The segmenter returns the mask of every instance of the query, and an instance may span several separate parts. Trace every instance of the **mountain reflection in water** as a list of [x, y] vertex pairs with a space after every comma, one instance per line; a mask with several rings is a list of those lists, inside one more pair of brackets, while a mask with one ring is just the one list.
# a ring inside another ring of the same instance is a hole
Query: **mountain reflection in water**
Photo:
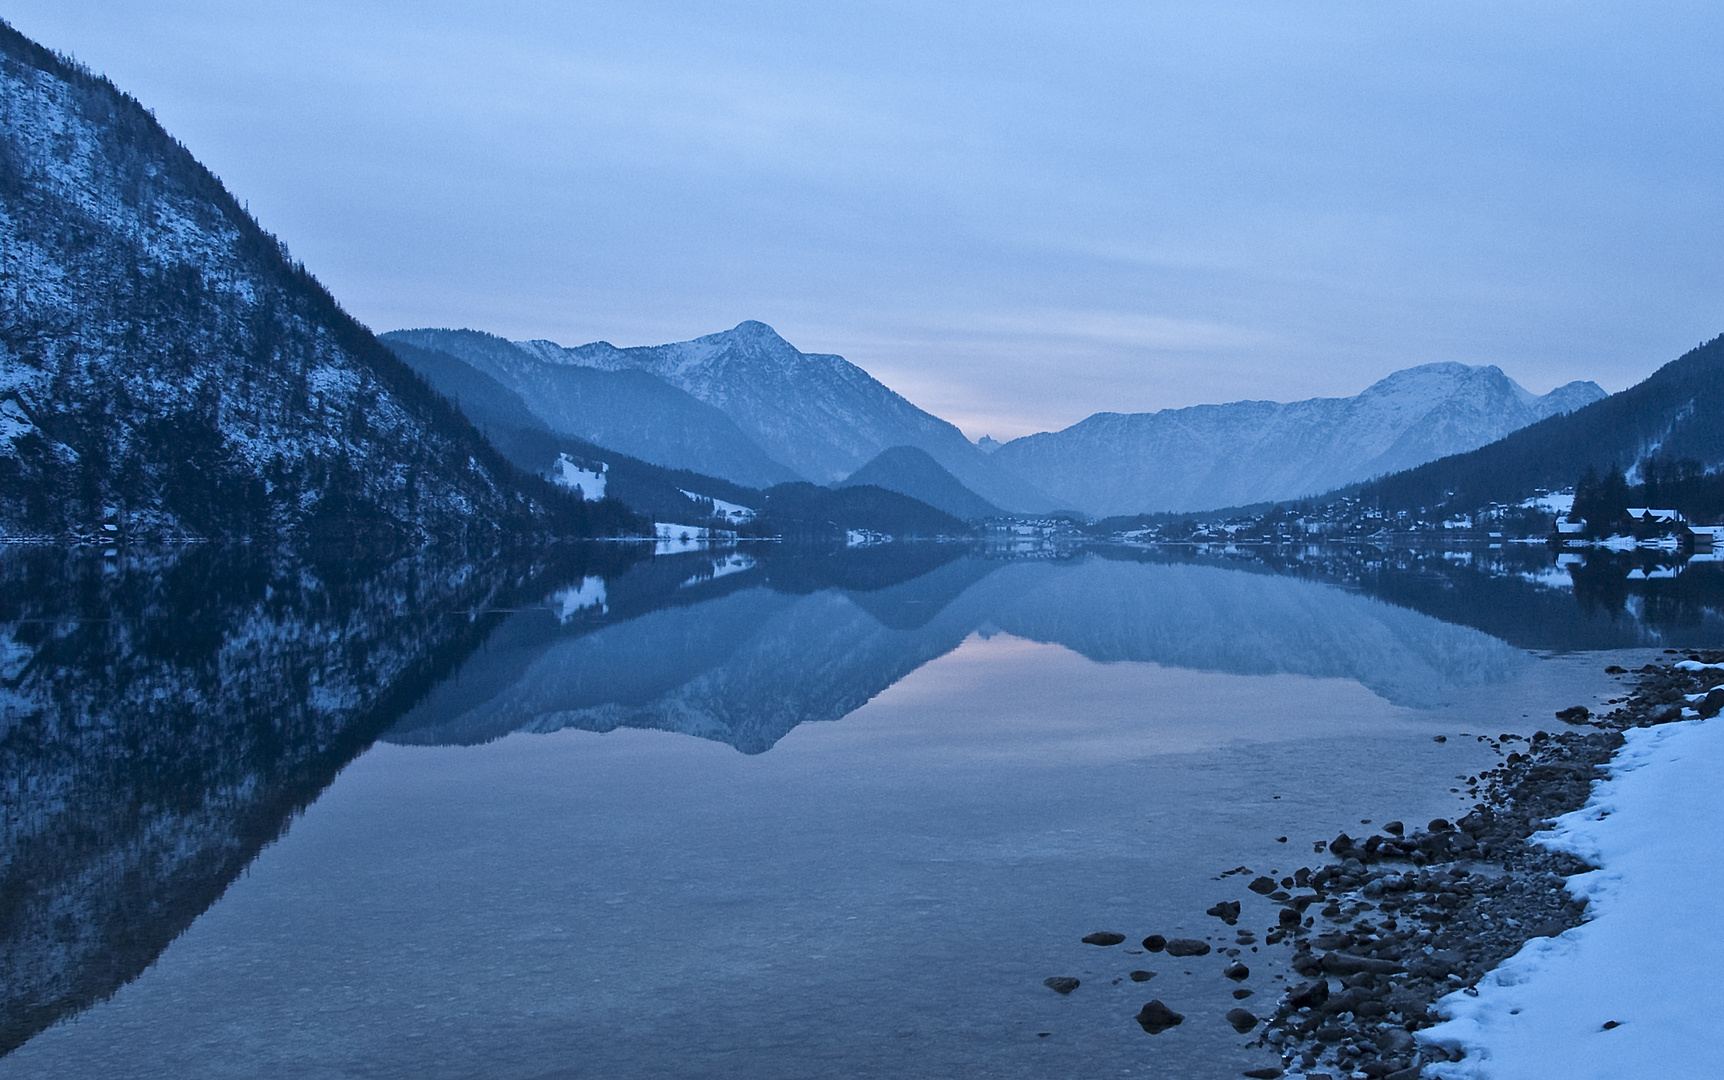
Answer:
[[[694, 604], [680, 604], [622, 620], [600, 610], [577, 622], [560, 609], [517, 612], [464, 666], [383, 737], [402, 744], [475, 744], [516, 731], [658, 729], [723, 741], [746, 753], [763, 753], [801, 722], [840, 719], [920, 666], [952, 650], [971, 633], [1005, 632], [1034, 641], [1059, 644], [1097, 662], [1130, 661], [1245, 675], [1287, 674], [1355, 680], [1397, 706], [1443, 705], [1459, 689], [1508, 682], [1534, 661], [1526, 650], [1625, 648], [1718, 634], [1717, 567], [1697, 567], [1682, 580], [1700, 599], [1667, 596], [1629, 606], [1630, 566], [1601, 559], [1571, 575], [1539, 548], [1510, 563], [1437, 552], [1370, 559], [1322, 548], [1295, 555], [1103, 550], [1056, 559], [997, 559], [952, 548], [923, 548], [920, 555], [949, 560], [906, 580], [883, 585], [878, 575], [809, 592], [809, 560], [777, 567], [771, 553], [686, 555], [678, 566], [715, 567], [718, 573], [677, 570]], [[629, 578], [666, 573], [659, 559], [608, 584], [609, 596], [627, 595], [641, 588]], [[829, 565], [837, 571], [855, 554], [833, 553]]]
[[142, 972], [349, 763], [379, 737], [402, 743], [476, 743], [516, 731], [635, 726], [692, 734], [760, 754], [803, 721], [839, 719], [973, 634], [998, 632], [1063, 646], [1098, 662], [1132, 661], [1217, 672], [1351, 678], [1395, 704], [1440, 705], [1454, 689], [1507, 681], [1532, 662], [1526, 650], [1616, 648], [1719, 640], [1724, 593], [1716, 565], [1650, 578], [1645, 566], [1607, 553], [1568, 569], [1540, 550], [1466, 554], [1303, 549], [1278, 552], [1100, 550], [1040, 559], [1001, 559], [958, 545], [892, 545], [824, 552], [767, 545], [657, 557], [619, 544], [524, 556], [431, 551], [388, 562], [202, 546], [106, 559], [43, 548], [0, 548], [0, 752], [5, 776], [0, 851], [0, 1053], [106, 997]]

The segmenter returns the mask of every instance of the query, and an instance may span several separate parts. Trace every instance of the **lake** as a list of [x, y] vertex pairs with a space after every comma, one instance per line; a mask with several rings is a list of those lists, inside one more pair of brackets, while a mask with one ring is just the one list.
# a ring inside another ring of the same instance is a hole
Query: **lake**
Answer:
[[[0, 1077], [610, 1077], [1231, 1076], [1272, 1059], [1222, 1020], [1242, 985], [1265, 1013], [1286, 981], [1276, 949], [1244, 943], [1204, 910], [1223, 898], [1248, 901], [1241, 927], [1266, 928], [1235, 867], [1278, 876], [1321, 861], [1312, 843], [1396, 817], [1417, 824], [1470, 806], [1465, 779], [1500, 760], [1481, 736], [1557, 727], [1554, 709], [1600, 705], [1621, 686], [1603, 667], [1724, 640], [1724, 573], [1609, 552], [1560, 562], [1543, 547], [1469, 550], [1040, 548], [1009, 553], [953, 544], [809, 550], [766, 545], [671, 552], [608, 544], [528, 554], [423, 552], [405, 560], [203, 547], [120, 553], [0, 548], [0, 747], [5, 754]], [[1148, 933], [1211, 939], [1218, 952], [1182, 960], [1138, 949]], [[1131, 1018], [1153, 996], [1186, 1015], [1184, 1025], [1150, 1036]], [[1253, 968], [1243, 984], [1221, 978], [1226, 948]], [[1113, 948], [1080, 942], [1098, 929], [1127, 935]], [[1066, 997], [1042, 985], [1057, 974], [1082, 980]]]

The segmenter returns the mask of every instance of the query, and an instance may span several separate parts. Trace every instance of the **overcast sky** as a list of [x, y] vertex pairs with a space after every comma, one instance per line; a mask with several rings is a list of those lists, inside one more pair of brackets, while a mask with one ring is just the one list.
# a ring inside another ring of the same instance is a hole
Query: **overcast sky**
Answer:
[[357, 316], [376, 329], [464, 325], [513, 337], [655, 345], [761, 318], [805, 351], [838, 352], [971, 435], [1004, 437], [1064, 426], [1098, 410], [1137, 411], [1215, 401], [1353, 394], [1391, 370], [1435, 360], [1497, 364], [1535, 392], [1581, 377], [1621, 390], [1724, 326], [1724, 5], [1709, 3], [1214, 2], [956, 3], [446, 2], [235, 3], [231, 0], [11, 0], [3, 15], [23, 32], [84, 62], [145, 102]]

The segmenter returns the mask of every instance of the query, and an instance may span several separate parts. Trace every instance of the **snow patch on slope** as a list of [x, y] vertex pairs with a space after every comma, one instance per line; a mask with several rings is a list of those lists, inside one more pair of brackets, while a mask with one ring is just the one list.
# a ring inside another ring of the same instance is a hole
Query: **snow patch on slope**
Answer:
[[601, 462], [596, 470], [583, 469], [565, 453], [559, 453], [553, 482], [565, 488], [578, 492], [584, 501], [597, 501], [605, 498], [606, 484], [606, 466]]

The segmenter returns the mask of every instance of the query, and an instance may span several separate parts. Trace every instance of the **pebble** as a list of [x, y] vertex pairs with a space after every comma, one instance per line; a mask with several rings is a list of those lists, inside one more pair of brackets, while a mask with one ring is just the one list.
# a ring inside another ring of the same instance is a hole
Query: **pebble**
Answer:
[[1125, 935], [1109, 931], [1098, 931], [1085, 936], [1081, 939], [1083, 943], [1099, 946], [1111, 946], [1116, 945], [1126, 940]]
[[1143, 948], [1150, 952], [1159, 952], [1166, 948], [1167, 940], [1163, 935], [1153, 934], [1145, 938], [1141, 943]]
[[1175, 957], [1183, 957], [1207, 955], [1211, 950], [1211, 946], [1207, 943], [1196, 939], [1182, 938], [1176, 938], [1166, 942], [1165, 948], [1168, 954]]
[[1044, 979], [1044, 985], [1062, 995], [1068, 995], [1081, 985], [1080, 980], [1074, 977], [1056, 976]]
[[1225, 1013], [1225, 1018], [1235, 1031], [1242, 1034], [1250, 1031], [1259, 1023], [1258, 1018], [1251, 1012], [1242, 1008], [1235, 1008]]

